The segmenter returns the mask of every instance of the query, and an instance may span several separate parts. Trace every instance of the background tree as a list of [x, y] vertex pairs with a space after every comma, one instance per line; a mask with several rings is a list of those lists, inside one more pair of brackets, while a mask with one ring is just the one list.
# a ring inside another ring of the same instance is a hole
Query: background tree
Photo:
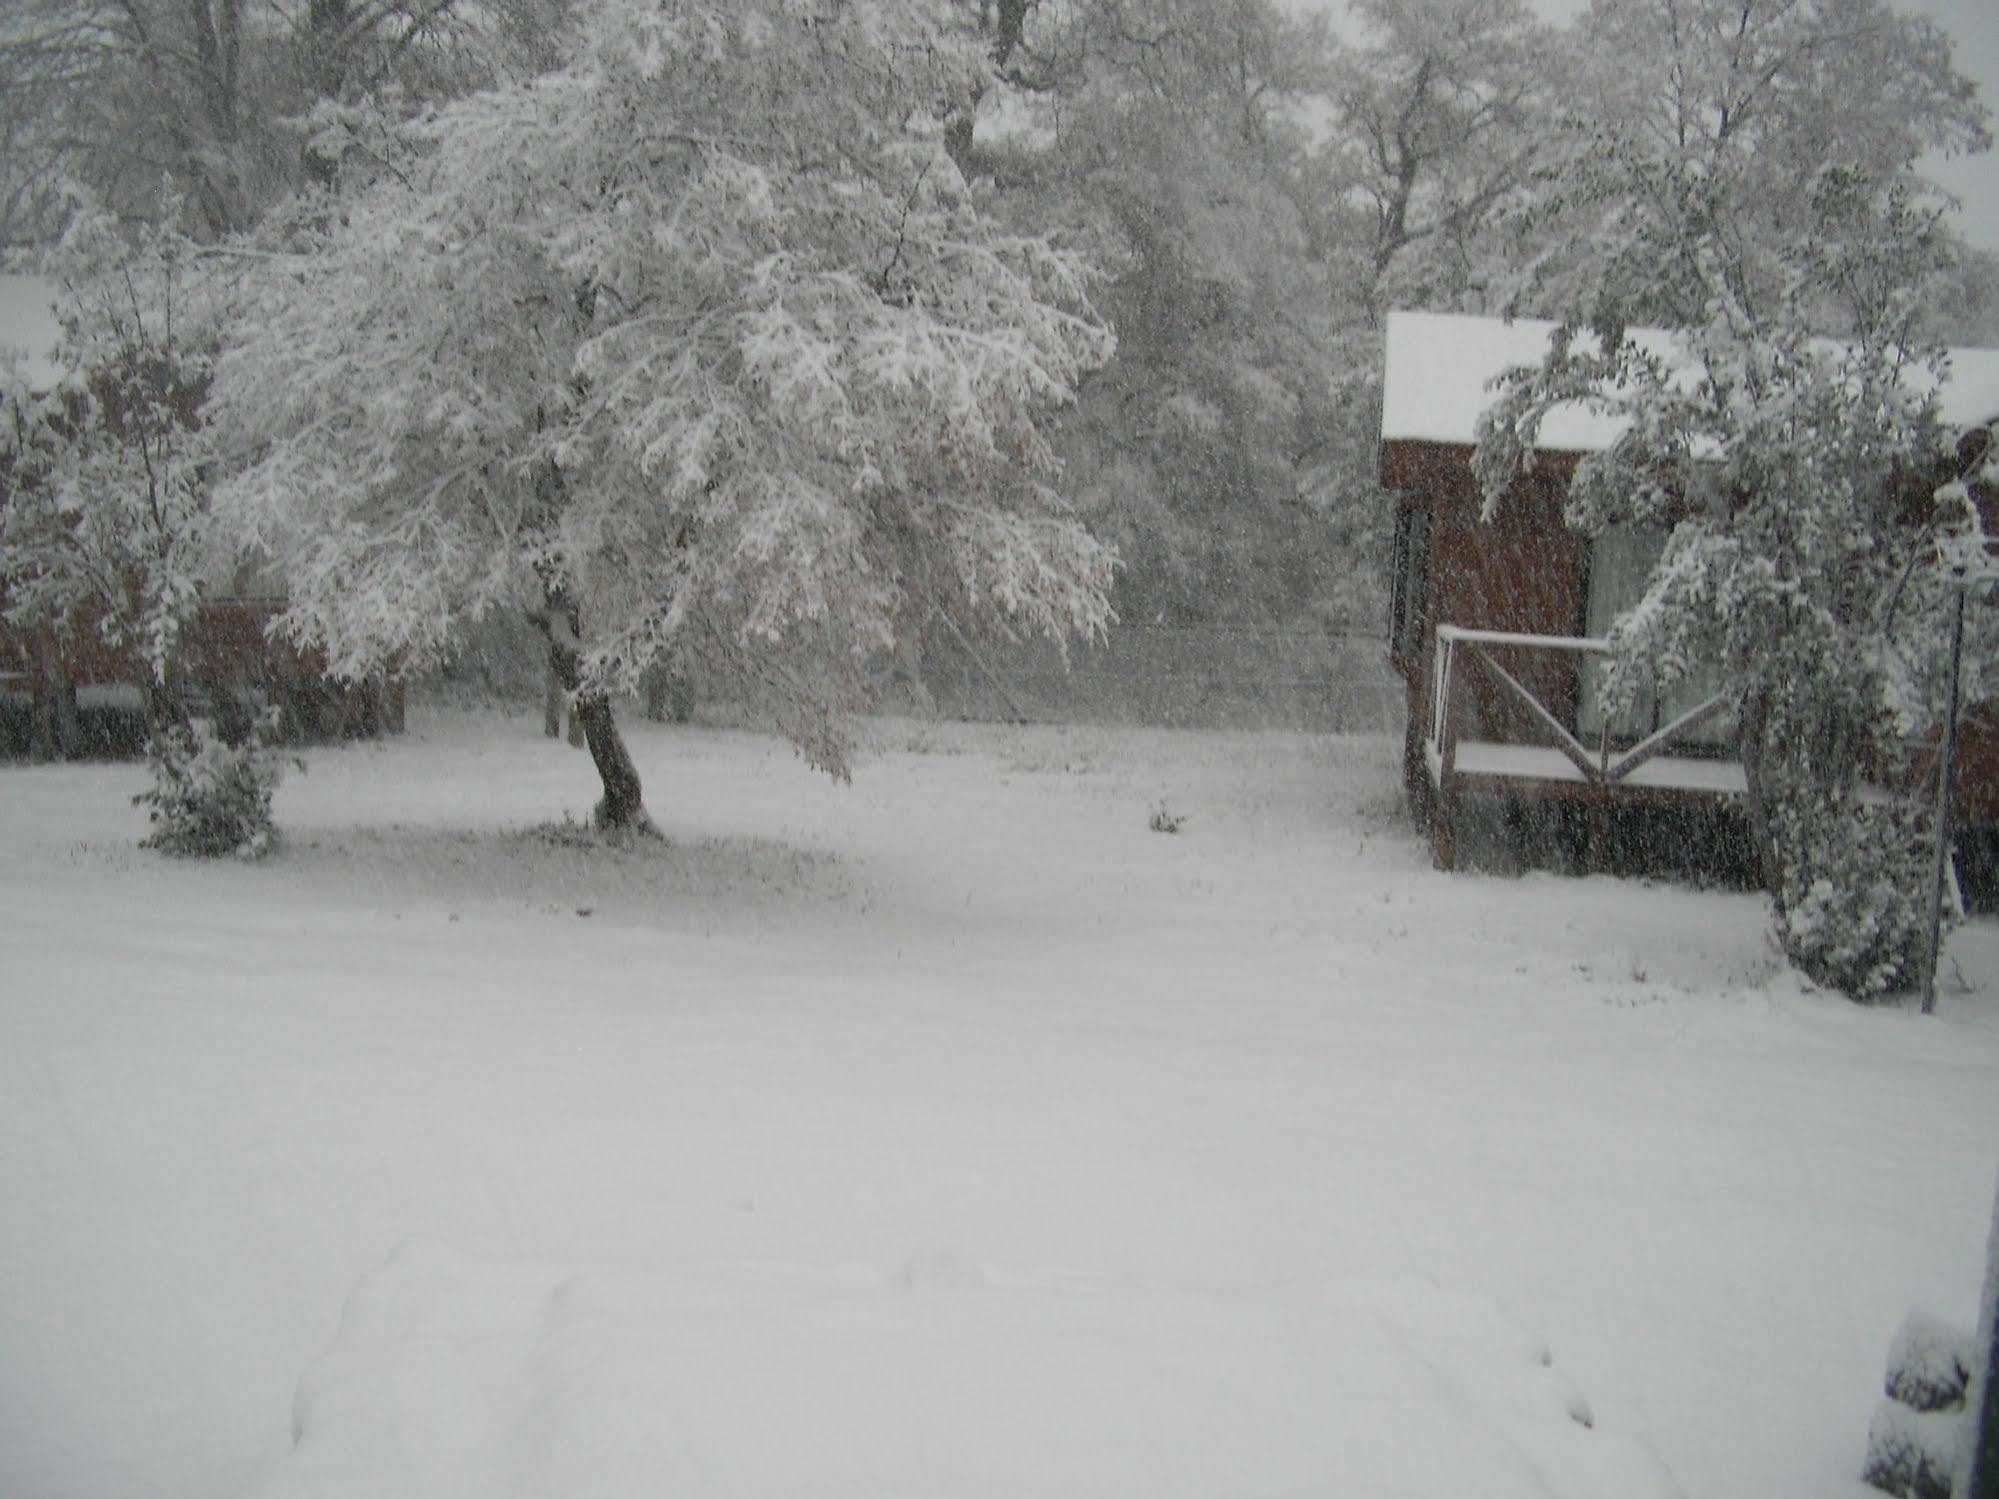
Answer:
[[1304, 166], [1306, 210], [1313, 253], [1328, 270], [1330, 400], [1312, 473], [1313, 521], [1333, 548], [1319, 567], [1334, 617], [1373, 626], [1382, 618], [1393, 504], [1377, 482], [1385, 316], [1392, 309], [1471, 313], [1516, 310], [1521, 215], [1540, 196], [1537, 171], [1546, 156], [1572, 68], [1560, 38], [1515, 0], [1357, 0], [1347, 8], [1356, 39], [1323, 55], [1306, 98], [1318, 125]]
[[1999, 253], [1960, 244], [1941, 276], [1933, 300], [1930, 334], [1941, 342], [1958, 347], [1999, 347]]
[[[1934, 412], [1944, 353], [1929, 337], [1928, 293], [1951, 260], [1938, 199], [1912, 172], [1916, 154], [1937, 142], [1979, 143], [1983, 120], [1936, 33], [1867, 0], [1725, 6], [1710, 0], [1612, 0], [1590, 13], [1590, 30], [1620, 47], [1619, 108], [1582, 128], [1556, 182], [1572, 236], [1544, 265], [1566, 321], [1543, 367], [1518, 374], [1485, 425], [1479, 461], [1489, 503], [1501, 503], [1552, 403], [1576, 399], [1617, 410], [1628, 422], [1615, 444], [1579, 463], [1570, 493], [1570, 521], [1593, 534], [1615, 524], [1671, 527], [1671, 538], [1641, 602], [1612, 628], [1611, 706], [1655, 675], [1663, 684], [1711, 670], [1737, 703], [1752, 818], [1784, 951], [1810, 976], [1860, 996], [1908, 984], [1922, 953], [1925, 813], [1864, 800], [1860, 785], [1890, 762], [1901, 738], [1924, 727], [1941, 644], [1936, 528], [1976, 526], [1976, 511], [1927, 495], [1952, 447]], [[1673, 330], [1670, 346], [1629, 334], [1641, 318]], [[1628, 64], [1635, 55], [1658, 59], [1642, 74]]]
[[1082, 502], [1125, 557], [1115, 599], [1125, 620], [1373, 628], [1380, 617], [1389, 507], [1376, 482], [1382, 311], [1390, 305], [1473, 311], [1510, 289], [1496, 268], [1513, 248], [1495, 230], [1525, 191], [1557, 97], [1548, 31], [1507, 0], [1441, 0], [1360, 8], [1360, 37], [1350, 45], [1262, 0], [1136, 5], [1116, 0], [1028, 9], [1018, 38], [992, 37], [1008, 62], [970, 160], [1001, 184], [1015, 210], [1101, 234], [1114, 275], [1100, 302], [1120, 332], [1120, 356], [1090, 390], [1066, 438]]
[[845, 769], [845, 714], [867, 701], [866, 665], [939, 613], [957, 623], [993, 617], [1055, 636], [1103, 628], [1112, 562], [1053, 491], [1057, 465], [1042, 424], [1112, 348], [1088, 301], [1088, 265], [1048, 239], [997, 228], [944, 149], [944, 120], [992, 72], [984, 44], [945, 12], [913, 0], [819, 6], [690, 4], [595, 7], [577, 57], [558, 73], [470, 97], [413, 130], [413, 157], [328, 213], [301, 214], [289, 244], [246, 287], [240, 344], [222, 358], [213, 403], [220, 433], [244, 460], [224, 491], [233, 523], [282, 562], [292, 590], [287, 627], [348, 672], [439, 658], [464, 624], [495, 608], [525, 609], [545, 634], [605, 783], [600, 818], [616, 826], [643, 819], [640, 789], [608, 704], [658, 660], [680, 659], [760, 709], [821, 767]]
[[1953, 69], [1949, 40], [1932, 24], [1871, 0], [1599, 0], [1577, 23], [1573, 83], [1580, 105], [1565, 122], [1532, 219], [1544, 250], [1523, 271], [1520, 284], [1528, 303], [1566, 312], [1586, 303], [1633, 326], [1677, 327], [1708, 319], [1715, 285], [1748, 316], [1783, 305], [1828, 334], [1843, 331], [1855, 314], [1838, 292], [1803, 306], [1789, 281], [1796, 238], [1818, 226], [1822, 177], [1829, 168], [1858, 172], [1873, 183], [1919, 183], [1914, 164], [1927, 151], [1979, 151], [1991, 145], [1974, 84]]
[[149, 670], [149, 720], [156, 731], [177, 715], [181, 637], [216, 555], [197, 413], [212, 351], [190, 242], [171, 225], [126, 232], [100, 211], [78, 214], [46, 265], [58, 290], [60, 382], [52, 389], [34, 389], [18, 370], [0, 383], [0, 570], [9, 622], [32, 629], [94, 630], [114, 647], [130, 648]]
[[1538, 22], [1520, 0], [1357, 0], [1348, 9], [1362, 38], [1334, 56], [1325, 82], [1334, 113], [1310, 169], [1323, 180], [1325, 253], [1358, 273], [1351, 291], [1376, 336], [1389, 308], [1474, 312], [1501, 309], [1509, 289], [1505, 262], [1515, 247], [1498, 234], [1504, 219], [1531, 196], [1572, 68], [1553, 28]]
[[1057, 10], [1035, 9], [1008, 65], [1013, 91], [999, 90], [996, 128], [980, 136], [975, 168], [998, 181], [1011, 211], [1042, 222], [1073, 225], [1099, 242], [1112, 274], [1099, 303], [1119, 331], [1119, 357], [1091, 386], [1064, 439], [1079, 503], [1122, 553], [1117, 608], [1126, 621], [1271, 623], [1299, 620], [1326, 595], [1326, 533], [1314, 524], [1317, 466], [1330, 414], [1330, 278], [1309, 241], [1299, 168], [1304, 137], [1294, 106], [1324, 37], [1259, 0], [1138, 5], [1092, 0]]
[[293, 191], [310, 166], [299, 121], [320, 100], [444, 99], [500, 76], [524, 76], [547, 65], [567, 7], [561, 0], [48, 0], [9, 0], [0, 21], [0, 244], [45, 243], [62, 229], [72, 182], [124, 218], [157, 218], [171, 201], [180, 204], [184, 227], [199, 240], [249, 227], [260, 213]]

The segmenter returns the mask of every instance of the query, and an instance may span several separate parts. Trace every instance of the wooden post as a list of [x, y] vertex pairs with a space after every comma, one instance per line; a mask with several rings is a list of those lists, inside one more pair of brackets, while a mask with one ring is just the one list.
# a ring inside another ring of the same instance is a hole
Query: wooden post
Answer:
[[1987, 1264], [1981, 1298], [1979, 1319], [1971, 1350], [1976, 1363], [1969, 1391], [1974, 1407], [1970, 1414], [1973, 1428], [1965, 1499], [1999, 1499], [1999, 1191], [1995, 1191], [1994, 1215], [1988, 1241]]
[[35, 695], [34, 756], [38, 759], [70, 759], [78, 753], [82, 743], [76, 685], [71, 675], [70, 666], [54, 636], [44, 631], [39, 634], [35, 643], [36, 690]]
[[1587, 874], [1595, 876], [1604, 874], [1610, 866], [1611, 824], [1608, 789], [1599, 788], [1592, 791], [1588, 797]]
[[1433, 861], [1436, 868], [1448, 872], [1455, 869], [1456, 855], [1454, 825], [1457, 799], [1455, 770], [1458, 724], [1455, 660], [1451, 641], [1443, 641], [1439, 647], [1447, 653], [1440, 676], [1441, 703], [1438, 786], [1433, 810], [1431, 834]]
[[545, 667], [544, 732], [546, 737], [560, 738], [562, 734], [563, 691], [552, 661]]

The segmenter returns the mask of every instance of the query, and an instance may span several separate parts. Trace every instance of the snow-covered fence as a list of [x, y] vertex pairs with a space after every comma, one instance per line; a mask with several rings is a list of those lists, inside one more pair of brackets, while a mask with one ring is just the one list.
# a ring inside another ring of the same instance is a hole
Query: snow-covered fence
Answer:
[[946, 717], [1051, 722], [1107, 722], [1179, 727], [1287, 728], [1326, 731], [1379, 731], [1401, 726], [1404, 690], [1388, 664], [1380, 632], [1214, 626], [1118, 625], [1102, 645], [1072, 645], [1066, 664], [1056, 647], [1044, 641], [972, 645], [933, 631], [925, 646], [920, 675], [937, 711]]

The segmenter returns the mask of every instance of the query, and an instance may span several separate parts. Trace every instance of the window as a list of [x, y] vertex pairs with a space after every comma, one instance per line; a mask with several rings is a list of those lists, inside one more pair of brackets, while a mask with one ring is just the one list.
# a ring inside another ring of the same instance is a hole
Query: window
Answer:
[[[1641, 599], [1664, 550], [1668, 533], [1654, 527], [1611, 526], [1594, 540], [1589, 559], [1585, 634], [1600, 638]], [[1613, 743], [1629, 744], [1643, 738], [1705, 701], [1716, 689], [1709, 678], [1699, 674], [1681, 681], [1662, 695], [1653, 687], [1640, 692], [1630, 710], [1611, 722], [1610, 737]], [[1581, 670], [1576, 732], [1589, 743], [1602, 733], [1604, 717], [1600, 691], [1607, 664], [1595, 657], [1586, 658]], [[1728, 748], [1735, 742], [1737, 725], [1733, 713], [1715, 717], [1680, 736], [1676, 744], [1714, 749]]]
[[1390, 631], [1390, 657], [1399, 661], [1413, 660], [1421, 653], [1427, 612], [1427, 578], [1430, 514], [1423, 506], [1404, 506], [1397, 511], [1393, 553]]

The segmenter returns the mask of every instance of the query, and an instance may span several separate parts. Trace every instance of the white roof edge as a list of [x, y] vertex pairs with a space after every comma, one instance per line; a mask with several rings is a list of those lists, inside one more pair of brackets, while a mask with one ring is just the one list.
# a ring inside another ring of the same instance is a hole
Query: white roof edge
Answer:
[[[1476, 441], [1476, 420], [1493, 398], [1491, 382], [1510, 367], [1540, 363], [1556, 325], [1548, 321], [1415, 312], [1390, 312], [1387, 320], [1381, 437], [1386, 441], [1424, 441], [1467, 446]], [[1946, 424], [1963, 428], [1999, 416], [1999, 349], [1955, 348], [1948, 351], [1951, 372], [1940, 392], [1941, 413]], [[1611, 416], [1570, 405], [1551, 412], [1543, 426], [1540, 446], [1549, 451], [1591, 452], [1609, 446], [1623, 425]], [[1655, 330], [1634, 330], [1642, 339], [1670, 344], [1672, 335]]]

